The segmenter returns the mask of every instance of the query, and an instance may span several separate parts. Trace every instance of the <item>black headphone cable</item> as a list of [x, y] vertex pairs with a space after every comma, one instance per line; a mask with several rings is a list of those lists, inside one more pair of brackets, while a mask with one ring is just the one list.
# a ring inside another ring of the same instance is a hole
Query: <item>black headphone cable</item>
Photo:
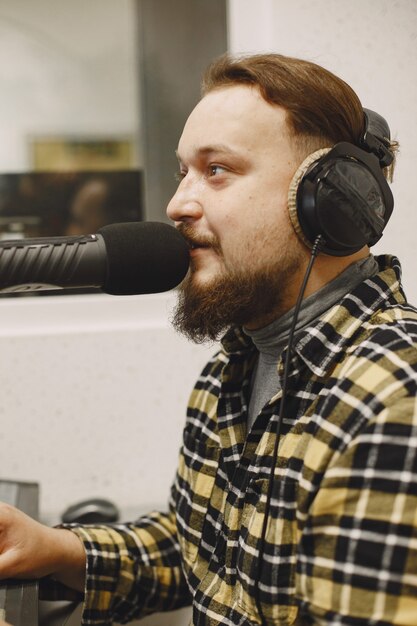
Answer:
[[289, 372], [296, 325], [298, 320], [300, 310], [308, 280], [315, 260], [324, 242], [322, 235], [318, 235], [315, 240], [312, 248], [309, 262], [300, 289], [295, 307], [287, 345], [287, 351], [284, 364], [284, 370], [282, 388], [282, 394], [278, 418], [276, 427], [274, 448], [272, 458], [266, 499], [264, 516], [260, 540], [258, 561], [255, 582], [255, 601], [261, 620], [261, 626], [267, 626], [267, 622], [263, 612], [260, 597], [260, 585], [267, 529], [271, 504], [275, 468], [278, 457], [278, 452], [281, 434], [281, 429], [284, 413], [287, 391]]

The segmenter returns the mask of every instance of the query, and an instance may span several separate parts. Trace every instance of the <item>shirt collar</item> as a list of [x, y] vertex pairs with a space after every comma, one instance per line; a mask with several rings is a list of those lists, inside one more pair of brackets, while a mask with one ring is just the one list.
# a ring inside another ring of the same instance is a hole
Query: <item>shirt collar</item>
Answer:
[[381, 270], [374, 276], [364, 281], [343, 298], [339, 303], [330, 309], [315, 323], [303, 330], [293, 350], [314, 374], [320, 377], [324, 377], [340, 354], [363, 327], [378, 311], [396, 303], [404, 303], [406, 299], [401, 286], [401, 268], [399, 260], [395, 256], [385, 255], [375, 257]]

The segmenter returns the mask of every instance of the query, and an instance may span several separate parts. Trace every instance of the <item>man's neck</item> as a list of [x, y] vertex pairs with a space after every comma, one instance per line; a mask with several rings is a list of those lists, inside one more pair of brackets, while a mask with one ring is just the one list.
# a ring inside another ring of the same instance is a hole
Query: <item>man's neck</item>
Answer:
[[[261, 409], [280, 389], [280, 380], [277, 370], [277, 364], [283, 351], [287, 345], [290, 330], [293, 320], [294, 309], [292, 309], [263, 328], [251, 331], [243, 329], [251, 338], [259, 353], [259, 357], [251, 383], [251, 392], [248, 415], [248, 424], [250, 428]], [[296, 337], [301, 330], [311, 324], [326, 311], [339, 302], [360, 283], [374, 275], [378, 272], [378, 264], [373, 255], [352, 264], [337, 277], [305, 299], [299, 314], [295, 331]]]
[[[350, 266], [360, 260], [368, 257], [370, 252], [368, 247], [364, 247], [355, 254], [343, 257], [338, 257], [321, 254], [315, 260], [304, 294], [304, 299], [319, 291], [328, 284], [332, 282]], [[249, 322], [244, 327], [250, 331], [263, 328], [292, 309], [295, 306], [304, 277], [310, 257], [306, 250], [306, 260], [302, 265], [297, 274], [293, 276], [291, 283], [287, 287], [285, 297], [280, 306], [280, 310], [274, 310]]]

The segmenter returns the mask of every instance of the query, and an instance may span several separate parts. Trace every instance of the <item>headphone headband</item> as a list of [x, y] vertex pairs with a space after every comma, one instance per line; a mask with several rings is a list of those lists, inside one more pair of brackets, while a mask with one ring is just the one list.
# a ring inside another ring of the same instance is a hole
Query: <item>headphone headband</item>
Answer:
[[359, 142], [359, 146], [364, 150], [373, 154], [378, 158], [381, 167], [386, 167], [392, 164], [394, 158], [390, 148], [390, 130], [387, 122], [381, 115], [369, 109], [364, 108], [364, 113], [365, 127], [364, 132]]

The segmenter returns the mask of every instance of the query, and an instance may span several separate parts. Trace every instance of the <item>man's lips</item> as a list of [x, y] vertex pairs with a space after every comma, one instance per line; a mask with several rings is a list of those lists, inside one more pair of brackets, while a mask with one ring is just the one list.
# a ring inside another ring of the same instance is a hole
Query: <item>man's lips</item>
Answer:
[[193, 240], [187, 237], [186, 240], [190, 249], [190, 250], [205, 249], [210, 248], [213, 246], [209, 243], [204, 241]]
[[188, 245], [190, 253], [190, 256], [193, 256], [204, 250], [211, 250], [219, 255], [220, 249], [217, 242], [214, 237], [199, 236], [195, 233], [187, 232], [191, 230], [184, 227], [179, 228], [180, 233], [182, 234]]
[[190, 251], [202, 249], [207, 249], [212, 248], [216, 250], [218, 246], [218, 244], [215, 238], [209, 235], [199, 234], [188, 224], [181, 223], [177, 228], [186, 241], [189, 247]]
[[199, 244], [191, 244], [190, 247], [190, 256], [193, 256], [205, 250], [207, 250], [211, 249], [211, 246]]

